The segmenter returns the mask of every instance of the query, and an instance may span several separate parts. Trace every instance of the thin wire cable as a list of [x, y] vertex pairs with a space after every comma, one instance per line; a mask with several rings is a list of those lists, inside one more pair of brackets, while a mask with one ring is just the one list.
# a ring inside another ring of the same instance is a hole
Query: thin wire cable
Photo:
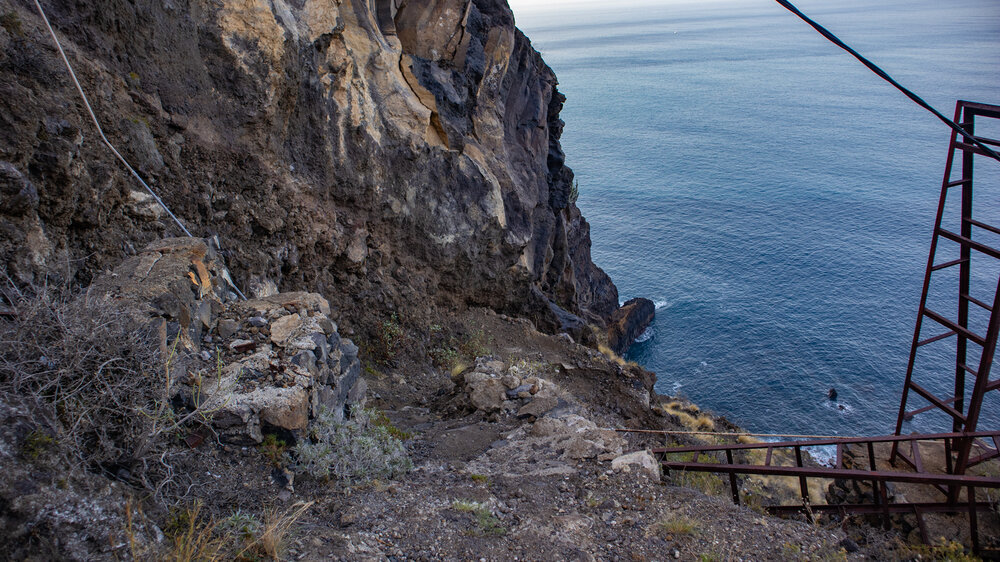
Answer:
[[187, 236], [194, 237], [177, 217], [170, 210], [167, 206], [107, 138], [71, 65], [58, 38], [47, 17], [44, 10], [38, 0], [33, 0], [48, 31], [53, 39], [89, 114], [103, 142], [114, 154], [164, 210]]
[[705, 435], [726, 436], [771, 437], [798, 438], [811, 439], [848, 439], [852, 437], [839, 436], [817, 435], [785, 434], [756, 433], [736, 432], [694, 431], [653, 430], [642, 429], [611, 429], [614, 431], [622, 433], [644, 433], [655, 434], [678, 435]]
[[[638, 429], [601, 428], [603, 429], [623, 433], [663, 434], [664, 435], [705, 435], [739, 437], [774, 437], [789, 438], [812, 439], [825, 439], [834, 440], [857, 439], [855, 436], [836, 436], [814, 435], [762, 433], [736, 432], [692, 431], [656, 430]], [[941, 443], [937, 440], [915, 439], [915, 441], [922, 443]], [[989, 446], [984, 447], [979, 443], [975, 443], [976, 446], [991, 450]], [[759, 444], [763, 446], [767, 445], [767, 442]]]
[[988, 146], [930, 105], [915, 93], [900, 84], [878, 66], [846, 44], [830, 31], [801, 12], [790, 2], [786, 0], [775, 0], [780, 4], [812, 27], [830, 41], [853, 56], [877, 75], [888, 82], [905, 95], [920, 106], [929, 111], [955, 131], [982, 150], [987, 156], [1000, 161], [1000, 156]]

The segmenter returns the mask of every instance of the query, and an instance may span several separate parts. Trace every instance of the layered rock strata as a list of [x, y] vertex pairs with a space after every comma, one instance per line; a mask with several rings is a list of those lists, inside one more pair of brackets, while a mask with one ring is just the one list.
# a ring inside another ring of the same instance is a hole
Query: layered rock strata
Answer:
[[[503, 0], [298, 0], [236, 0], [169, 2], [111, 0], [97, 4], [47, 1], [46, 9], [108, 135], [194, 234], [219, 236], [237, 286], [304, 288], [323, 294], [345, 315], [356, 318], [425, 301], [482, 305], [531, 317], [542, 329], [589, 337], [584, 323], [605, 324], [617, 306], [617, 290], [590, 258], [589, 227], [568, 195], [573, 177], [560, 146], [562, 97], [555, 76], [519, 30]], [[101, 143], [35, 10], [28, 0], [0, 0], [0, 194], [0, 260], [17, 280], [25, 283], [56, 272], [82, 283], [153, 240], [178, 230]]]

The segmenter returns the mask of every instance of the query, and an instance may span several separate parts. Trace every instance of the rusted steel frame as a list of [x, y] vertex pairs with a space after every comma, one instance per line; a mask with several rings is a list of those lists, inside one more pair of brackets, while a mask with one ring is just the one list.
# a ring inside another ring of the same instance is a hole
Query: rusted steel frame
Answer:
[[[1000, 333], [1000, 277], [998, 281], [994, 302], [994, 308], [991, 315], [986, 337], [987, 343], [982, 352], [980, 360], [980, 367], [969, 402], [968, 415], [965, 427], [968, 430], [975, 430], [982, 407], [982, 403], [985, 396], [996, 348], [997, 340]], [[969, 465], [969, 459], [974, 438], [969, 436], [958, 440], [958, 456], [954, 472], [961, 475]]]
[[[737, 477], [735, 473], [729, 473], [729, 479], [731, 490], [731, 492], [734, 504], [739, 505], [741, 504], [739, 494], [739, 489], [737, 481]], [[733, 463], [733, 456], [732, 451], [726, 451], [727, 461], [731, 466]]]
[[[883, 508], [889, 504], [888, 500], [886, 487], [884, 483], [881, 483], [876, 480], [872, 480], [873, 494], [873, 498], [876, 505], [881, 505]], [[876, 461], [875, 457], [874, 446], [872, 442], [867, 442], [867, 453], [869, 461], [869, 469], [873, 472], [877, 471]], [[883, 527], [888, 530], [891, 526], [890, 513], [883, 509]]]
[[970, 528], [970, 532], [973, 552], [980, 552], [980, 545], [978, 531], [978, 524], [975, 489], [973, 486], [968, 486], [967, 489], [968, 505], [968, 509]]
[[655, 453], [712, 452], [730, 450], [752, 450], [756, 449], [822, 446], [844, 444], [856, 444], [898, 442], [916, 440], [924, 441], [943, 440], [965, 437], [980, 438], [989, 438], [1000, 437], [1000, 430], [969, 433], [945, 433], [923, 434], [890, 435], [870, 437], [848, 437], [832, 439], [823, 439], [796, 441], [774, 442], [722, 444], [665, 448], [657, 448], [650, 450]]
[[[949, 406], [942, 400], [936, 396], [931, 392], [915, 382], [910, 382], [910, 388], [916, 392], [922, 397], [932, 404], [931, 405], [949, 415], [957, 422], [959, 420], [963, 422], [966, 420], [966, 416], [956, 409]], [[927, 313], [931, 313], [928, 309]], [[928, 314], [929, 317], [933, 317]]]
[[1000, 119], [1000, 106], [989, 104], [959, 100], [956, 104], [975, 112], [978, 115]]
[[987, 488], [1000, 488], [1000, 478], [964, 475], [874, 471], [869, 471], [850, 469], [837, 469], [825, 467], [791, 467], [736, 464], [706, 464], [690, 462], [661, 461], [662, 465], [670, 470], [719, 473], [752, 474], [779, 476], [872, 481], [885, 482], [898, 482], [924, 484], [940, 484], [948, 486], [973, 486]]
[[[934, 404], [930, 404], [930, 405], [922, 407], [912, 411], [907, 412], [905, 415], [905, 420], [910, 420], [917, 415], [938, 408], [938, 406]], [[941, 401], [943, 403], [947, 405], [956, 402], [956, 397], [952, 397]], [[955, 335], [955, 332], [951, 332], [947, 335]]]
[[[971, 273], [971, 246], [961, 243], [958, 256], [964, 261], [960, 265], [958, 310], [957, 319], [960, 330], [956, 330], [958, 336], [956, 344], [954, 394], [951, 395], [955, 397], [954, 408], [961, 413], [965, 412], [964, 419], [953, 418], [953, 431], [975, 431], [975, 424], [969, 425], [968, 412], [965, 408], [964, 398], [965, 394], [965, 365], [967, 358], [969, 335], [969, 302], [960, 296], [970, 293]], [[961, 237], [971, 240], [972, 234], [972, 226], [968, 221], [972, 219], [973, 203], [973, 175], [974, 153], [963, 149], [962, 162], [961, 210], [960, 233]], [[965, 128], [969, 133], [974, 134], [974, 115], [969, 117], [969, 110], [965, 109], [969, 128]], [[978, 344], [985, 347], [988, 341], [988, 337]]]
[[[955, 504], [950, 504], [942, 502], [923, 502], [921, 503], [897, 503], [889, 504], [887, 508], [871, 504], [831, 504], [811, 505], [810, 509], [815, 512], [846, 513], [865, 515], [879, 515], [887, 509], [892, 514], [914, 514], [916, 509], [918, 513], [967, 513], [971, 505], [967, 503]], [[805, 509], [801, 505], [780, 505], [778, 506], [764, 506], [771, 513], [777, 515], [787, 515], [800, 513]], [[993, 504], [989, 502], [974, 502], [975, 511], [989, 511], [993, 510]]]
[[[980, 253], [987, 255], [996, 259], [1000, 259], [1000, 250], [988, 245], [977, 242], [971, 239], [942, 228], [938, 228], [937, 233], [941, 236], [961, 245], [966, 246]], [[946, 323], [936, 320], [941, 324], [949, 328], [954, 327]], [[981, 345], [983, 343], [977, 342]]]
[[919, 532], [921, 537], [921, 541], [925, 544], [930, 544], [929, 536], [923, 515], [924, 511], [921, 507], [915, 505], [913, 508], [913, 512], [918, 524]]
[[[921, 331], [936, 254], [938, 239], [938, 233], [941, 227], [946, 201], [956, 146], [958, 139], [958, 132], [952, 131], [939, 201], [925, 272], [921, 295], [912, 341], [898, 414], [894, 434], [900, 436], [906, 413], [906, 407], [912, 383], [913, 374]], [[964, 105], [960, 100], [956, 105], [954, 121], [959, 123]], [[889, 463], [894, 464], [897, 455], [899, 442], [895, 442], [892, 446]]]

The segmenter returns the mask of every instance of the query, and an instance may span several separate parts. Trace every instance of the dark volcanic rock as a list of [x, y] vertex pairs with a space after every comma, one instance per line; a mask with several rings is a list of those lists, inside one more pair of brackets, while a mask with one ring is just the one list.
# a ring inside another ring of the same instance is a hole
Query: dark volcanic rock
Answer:
[[[589, 227], [568, 195], [573, 177], [559, 143], [563, 101], [554, 74], [515, 25], [509, 7], [501, 0], [431, 0], [398, 4], [389, 0], [262, 0], [164, 3], [151, 0], [112, 0], [98, 3], [50, 2], [46, 9], [108, 134], [195, 236], [219, 235], [224, 256], [237, 284], [318, 291], [351, 323], [428, 304], [471, 304], [531, 317], [542, 330], [559, 331], [571, 317], [604, 326], [617, 306], [617, 289], [590, 258]], [[0, 12], [20, 21], [17, 37], [0, 27], [0, 160], [3, 164], [0, 261], [19, 281], [28, 282], [55, 269], [82, 284], [154, 239], [178, 233], [176, 226], [102, 145], [32, 4], [23, 0], [0, 0]]]
[[643, 333], [653, 320], [655, 315], [655, 306], [653, 302], [644, 298], [635, 298], [628, 301], [613, 314], [612, 321], [608, 329], [609, 347], [619, 355], [624, 354], [639, 335]]

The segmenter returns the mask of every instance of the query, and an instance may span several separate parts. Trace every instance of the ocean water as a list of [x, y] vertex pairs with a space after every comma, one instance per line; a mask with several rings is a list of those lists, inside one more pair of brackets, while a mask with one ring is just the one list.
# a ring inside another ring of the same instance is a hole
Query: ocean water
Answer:
[[[579, 205], [592, 224], [594, 260], [614, 278], [623, 299], [641, 295], [657, 302], [656, 322], [627, 357], [657, 372], [660, 392], [681, 395], [752, 430], [763, 432], [858, 435], [888, 434], [894, 428], [949, 139], [949, 129], [775, 3], [765, 0], [515, 5], [516, 20], [557, 75], [566, 98], [563, 147], [580, 183]], [[1000, 3], [995, 0], [802, 0], [798, 6], [950, 117], [957, 98], [1000, 104]], [[1000, 225], [1000, 163], [977, 160], [977, 214]], [[953, 381], [953, 352], [944, 345], [922, 356], [916, 380], [946, 397]], [[974, 295], [992, 300], [999, 268], [984, 261], [974, 277]], [[954, 315], [957, 281], [940, 277], [937, 307]], [[1000, 428], [1000, 391], [985, 402], [980, 428]], [[949, 429], [950, 422], [936, 414], [924, 414], [903, 430]], [[837, 402], [826, 399], [829, 387], [840, 393]]]

